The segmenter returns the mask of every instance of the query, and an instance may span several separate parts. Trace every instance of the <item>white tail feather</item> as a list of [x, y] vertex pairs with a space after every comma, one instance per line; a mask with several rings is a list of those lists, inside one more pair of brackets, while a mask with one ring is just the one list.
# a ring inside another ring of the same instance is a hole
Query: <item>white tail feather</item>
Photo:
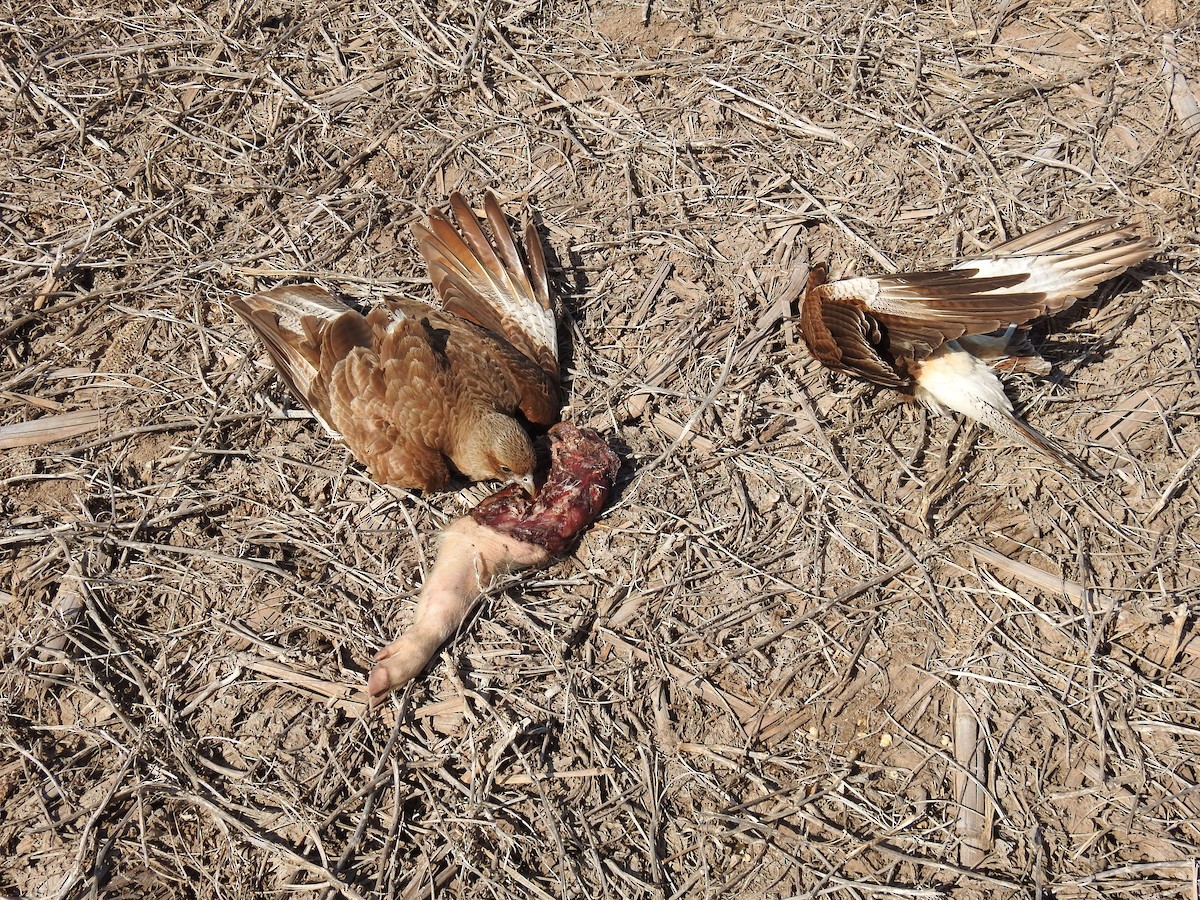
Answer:
[[1053, 440], [1015, 416], [1012, 405], [999, 379], [987, 365], [952, 341], [945, 344], [917, 366], [915, 374], [917, 398], [938, 412], [955, 411], [1043, 454], [1069, 469], [1092, 478], [1099, 478], [1096, 472]]

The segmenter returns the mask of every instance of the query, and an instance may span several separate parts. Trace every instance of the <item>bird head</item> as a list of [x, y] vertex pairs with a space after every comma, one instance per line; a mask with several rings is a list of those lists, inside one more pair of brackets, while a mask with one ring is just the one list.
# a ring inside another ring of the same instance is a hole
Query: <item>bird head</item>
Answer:
[[470, 479], [478, 481], [495, 479], [521, 485], [532, 498], [537, 492], [533, 477], [537, 459], [529, 434], [513, 417], [494, 413], [479, 420], [462, 450], [453, 460], [457, 468]]

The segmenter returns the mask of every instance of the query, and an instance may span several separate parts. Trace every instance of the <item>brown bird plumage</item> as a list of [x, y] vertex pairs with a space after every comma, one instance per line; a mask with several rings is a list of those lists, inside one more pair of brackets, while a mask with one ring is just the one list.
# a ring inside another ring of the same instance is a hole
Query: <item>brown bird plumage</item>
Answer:
[[525, 260], [493, 193], [486, 193], [484, 206], [494, 247], [460, 193], [449, 198], [456, 225], [434, 209], [428, 213], [428, 225], [413, 228], [443, 309], [408, 300], [390, 300], [388, 310], [374, 308], [364, 316], [317, 285], [284, 286], [230, 303], [264, 343], [284, 382], [333, 435], [340, 438], [376, 481], [430, 491], [445, 487], [453, 469], [473, 480], [499, 479], [519, 482], [532, 492], [535, 456], [530, 438], [516, 414], [537, 425], [550, 425], [558, 419], [560, 400], [556, 326], [541, 245], [532, 224], [525, 230]]
[[815, 267], [809, 278], [801, 318], [801, 333], [812, 354], [826, 367], [911, 394], [937, 411], [953, 410], [1036, 448], [1062, 464], [1089, 475], [1096, 474], [1058, 444], [1016, 417], [994, 370], [1044, 370], [1046, 364], [1033, 354], [1025, 332], [1015, 327], [1039, 316], [1056, 314], [1154, 252], [1155, 245], [1111, 218], [1079, 224], [1061, 220], [999, 245], [977, 257], [966, 259], [947, 270], [864, 277], [826, 283], [824, 267]]

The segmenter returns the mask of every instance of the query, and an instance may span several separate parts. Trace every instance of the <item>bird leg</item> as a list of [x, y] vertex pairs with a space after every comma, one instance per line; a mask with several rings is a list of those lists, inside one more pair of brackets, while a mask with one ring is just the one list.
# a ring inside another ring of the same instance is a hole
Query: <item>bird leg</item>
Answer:
[[598, 517], [608, 497], [621, 462], [597, 432], [560, 422], [549, 431], [552, 462], [542, 489], [532, 498], [514, 484], [485, 499], [468, 515], [458, 519], [443, 531], [437, 557], [418, 599], [414, 621], [406, 632], [375, 655], [376, 666], [368, 678], [368, 693], [375, 704], [388, 692], [403, 686], [421, 672], [441, 644], [456, 632], [481, 593], [500, 575], [541, 565], [567, 548], [577, 535]]

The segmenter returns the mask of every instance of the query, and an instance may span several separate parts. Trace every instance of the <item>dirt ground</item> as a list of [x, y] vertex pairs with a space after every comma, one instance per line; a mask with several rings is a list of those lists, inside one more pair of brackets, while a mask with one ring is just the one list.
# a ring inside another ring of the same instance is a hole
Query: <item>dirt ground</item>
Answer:
[[[1199, 69], [1196, 6], [1171, 0], [1025, 3], [1020, 0], [707, 2], [353, 0], [329, 3], [6, 2], [0, 12], [0, 614], [4, 638], [0, 732], [0, 895], [7, 897], [493, 897], [1196, 898], [1200, 831], [1200, 491]], [[287, 281], [315, 280], [357, 297], [430, 295], [408, 226], [458, 188], [477, 202], [490, 185], [515, 218], [527, 204], [548, 248], [562, 314], [569, 419], [609, 434], [625, 457], [617, 499], [571, 557], [491, 591], [422, 678], [377, 715], [363, 716], [361, 693], [372, 654], [407, 623], [439, 529], [473, 500], [380, 487], [290, 401], [228, 299]], [[1105, 474], [1097, 484], [1059, 475], [1029, 452], [817, 367], [797, 340], [792, 286], [819, 259], [839, 275], [938, 264], [1060, 217], [1122, 216], [1162, 242], [1156, 257], [1034, 333], [1054, 374], [1007, 379], [1018, 408]]]

